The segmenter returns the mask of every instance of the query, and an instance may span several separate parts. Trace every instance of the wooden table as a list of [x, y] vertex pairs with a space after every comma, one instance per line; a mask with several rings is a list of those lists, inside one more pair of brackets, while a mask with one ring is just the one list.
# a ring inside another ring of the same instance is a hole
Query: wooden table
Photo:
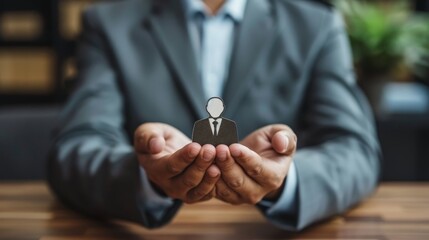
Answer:
[[26, 183], [0, 183], [0, 239], [124, 239], [292, 239], [429, 239], [429, 183], [385, 183], [381, 185], [373, 196], [343, 216], [338, 216], [317, 224], [300, 233], [290, 233], [280, 230], [268, 223], [253, 206], [231, 206], [215, 200], [206, 203], [184, 206], [171, 224], [163, 228], [154, 230], [148, 230], [136, 224], [118, 221], [110, 223], [103, 223], [83, 217], [69, 210], [56, 201], [44, 182], [28, 182]]

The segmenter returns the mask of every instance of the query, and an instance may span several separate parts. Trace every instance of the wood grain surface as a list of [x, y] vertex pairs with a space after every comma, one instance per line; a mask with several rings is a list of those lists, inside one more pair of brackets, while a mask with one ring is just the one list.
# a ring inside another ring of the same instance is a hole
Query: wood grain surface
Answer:
[[303, 239], [429, 239], [429, 183], [383, 183], [371, 197], [342, 216], [337, 216], [315, 225], [299, 233], [292, 233], [281, 230], [270, 224], [253, 206], [231, 206], [215, 200], [200, 204], [184, 206], [171, 224], [157, 230], [148, 230], [136, 224], [121, 221], [101, 222], [84, 217], [68, 209], [58, 202], [43, 182], [27, 182], [23, 183], [0, 183], [0, 239], [41, 239], [45, 240], [60, 239], [167, 239]]

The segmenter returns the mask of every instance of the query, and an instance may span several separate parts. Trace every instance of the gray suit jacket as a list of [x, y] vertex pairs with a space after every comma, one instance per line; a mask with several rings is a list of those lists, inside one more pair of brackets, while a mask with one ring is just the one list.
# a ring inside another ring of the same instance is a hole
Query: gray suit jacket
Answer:
[[218, 135], [214, 136], [211, 129], [211, 124], [209, 118], [205, 118], [195, 122], [192, 134], [192, 141], [201, 144], [199, 145], [211, 144], [215, 146], [222, 144], [229, 145], [233, 144], [238, 142], [237, 129], [235, 122], [225, 118], [222, 118], [222, 121], [218, 131]]
[[[79, 85], [64, 110], [51, 154], [48, 178], [53, 189], [61, 199], [74, 208], [93, 216], [126, 219], [138, 222], [148, 227], [162, 226], [171, 219], [181, 204], [153, 191], [144, 173], [140, 171], [132, 146], [133, 131], [143, 122], [165, 122], [191, 136], [194, 121], [206, 117], [204, 96], [182, 10], [177, 0], [128, 0], [98, 4], [89, 9], [83, 16], [84, 29], [78, 53]], [[372, 192], [378, 180], [379, 150], [371, 115], [366, 101], [356, 85], [347, 37], [340, 16], [328, 6], [308, 0], [249, 0], [243, 22], [238, 27], [229, 76], [222, 98], [227, 106], [223, 116], [236, 120], [240, 137], [244, 137], [261, 126], [276, 123], [286, 124], [296, 131], [299, 139], [299, 148], [294, 159], [298, 177], [298, 187], [296, 216], [289, 216], [280, 202], [276, 203], [274, 210], [260, 207], [268, 219], [288, 229], [301, 229], [313, 222], [344, 211]]]

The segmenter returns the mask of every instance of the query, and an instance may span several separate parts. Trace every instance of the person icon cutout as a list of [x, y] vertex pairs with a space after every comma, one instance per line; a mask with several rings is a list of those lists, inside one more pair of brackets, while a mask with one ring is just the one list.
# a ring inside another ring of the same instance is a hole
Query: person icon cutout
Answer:
[[210, 144], [216, 146], [221, 144], [230, 145], [238, 142], [238, 136], [236, 124], [235, 122], [226, 118], [220, 117], [225, 108], [222, 98], [216, 97], [212, 97], [207, 101], [206, 109], [209, 115], [208, 118], [199, 120], [195, 122], [192, 135], [192, 141], [201, 144], [199, 145]]

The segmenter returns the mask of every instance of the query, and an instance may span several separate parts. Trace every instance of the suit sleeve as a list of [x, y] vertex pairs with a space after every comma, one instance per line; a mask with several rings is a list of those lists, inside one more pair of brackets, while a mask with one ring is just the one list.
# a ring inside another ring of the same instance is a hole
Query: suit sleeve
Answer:
[[123, 128], [124, 122], [124, 101], [118, 85], [113, 65], [110, 61], [106, 41], [99, 32], [96, 20], [96, 13], [93, 8], [84, 14], [84, 29], [78, 52], [78, 77], [79, 85], [63, 111], [50, 155], [48, 174], [48, 179], [52, 189], [66, 204], [79, 211], [88, 215], [100, 218], [116, 218], [134, 221], [140, 223], [149, 228], [161, 226], [169, 221], [174, 216], [181, 203], [160, 195], [153, 189], [146, 176], [144, 170], [140, 168], [132, 146]]
[[263, 213], [274, 223], [286, 229], [300, 230], [314, 222], [333, 215], [340, 214], [370, 194], [376, 186], [378, 181], [380, 151], [375, 131], [371, 112], [366, 100], [356, 84], [349, 44], [340, 15], [331, 13], [327, 24], [329, 28], [323, 40], [311, 72], [311, 82], [305, 97], [306, 101], [302, 114], [302, 128], [298, 131], [299, 147], [294, 159], [296, 170], [298, 186], [295, 200], [297, 205], [296, 216], [291, 217], [287, 207], [281, 202], [277, 202], [274, 209], [268, 209]]

